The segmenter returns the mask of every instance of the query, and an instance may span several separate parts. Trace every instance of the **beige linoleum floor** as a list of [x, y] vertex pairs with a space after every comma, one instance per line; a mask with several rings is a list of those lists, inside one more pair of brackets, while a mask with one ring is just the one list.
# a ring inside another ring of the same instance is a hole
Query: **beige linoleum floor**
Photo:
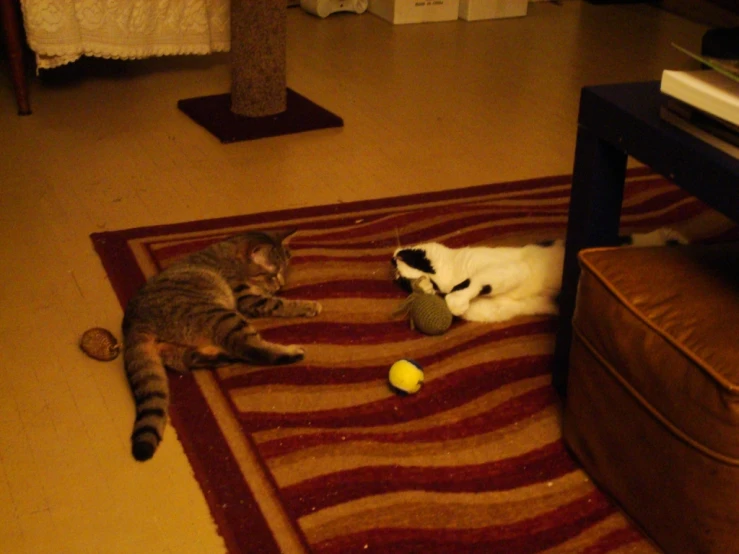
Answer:
[[134, 409], [119, 360], [105, 365], [88, 359], [76, 348], [81, 331], [97, 325], [119, 330], [121, 310], [88, 238], [92, 232], [458, 187], [571, 172], [579, 91], [586, 84], [659, 79], [662, 69], [694, 66], [669, 44], [673, 41], [698, 50], [704, 27], [648, 5], [599, 6], [569, 1], [531, 4], [527, 17], [507, 20], [393, 26], [371, 15], [335, 15], [323, 21], [294, 8], [288, 12], [288, 85], [345, 118], [345, 128], [224, 146], [176, 110], [177, 99], [229, 91], [228, 55], [130, 62], [119, 75], [92, 74], [61, 87], [32, 82], [32, 117], [18, 117], [6, 71], [0, 78], [0, 531], [1, 553], [215, 553], [224, 550], [171, 426], [155, 459], [142, 465], [133, 461], [128, 448]]

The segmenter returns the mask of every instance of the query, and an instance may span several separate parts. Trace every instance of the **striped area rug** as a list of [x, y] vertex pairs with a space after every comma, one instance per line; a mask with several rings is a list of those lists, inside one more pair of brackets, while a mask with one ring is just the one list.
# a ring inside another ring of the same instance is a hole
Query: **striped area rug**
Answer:
[[[437, 193], [96, 234], [92, 238], [122, 305], [146, 278], [186, 254], [229, 235], [249, 229], [297, 227], [290, 243], [294, 255], [286, 296], [322, 301], [325, 310], [314, 320], [258, 320], [258, 327], [269, 340], [306, 345], [307, 359], [298, 365], [275, 368], [236, 366], [172, 377], [172, 420], [230, 553], [306, 552], [315, 554], [382, 553], [653, 553], [654, 548], [593, 485], [564, 449], [560, 433], [560, 407], [549, 383], [555, 319], [529, 316], [503, 324], [457, 323], [442, 337], [425, 337], [411, 330], [406, 321], [390, 317], [405, 295], [391, 280], [389, 257], [396, 246], [435, 240], [454, 246], [478, 244], [519, 244], [565, 235], [570, 178], [562, 176]], [[629, 172], [622, 218], [623, 231], [648, 230], [667, 223], [693, 237], [719, 236], [729, 228], [714, 213], [664, 180], [642, 169]], [[389, 365], [401, 358], [413, 358], [425, 368], [426, 382], [419, 394], [400, 398], [387, 387]]]

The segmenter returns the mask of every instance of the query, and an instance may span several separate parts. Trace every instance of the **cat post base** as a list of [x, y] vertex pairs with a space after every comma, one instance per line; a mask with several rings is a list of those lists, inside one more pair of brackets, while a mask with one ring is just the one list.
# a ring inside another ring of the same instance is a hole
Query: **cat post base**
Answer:
[[283, 0], [233, 0], [231, 4], [231, 93], [182, 100], [178, 101], [178, 108], [224, 143], [263, 138], [319, 129], [343, 126], [343, 120], [286, 87], [286, 35], [287, 3]]
[[293, 134], [302, 132], [343, 126], [343, 119], [288, 88], [286, 92], [286, 110], [276, 115], [257, 117], [240, 116], [231, 110], [232, 98], [231, 93], [182, 100], [178, 101], [178, 108], [220, 140], [223, 144]]

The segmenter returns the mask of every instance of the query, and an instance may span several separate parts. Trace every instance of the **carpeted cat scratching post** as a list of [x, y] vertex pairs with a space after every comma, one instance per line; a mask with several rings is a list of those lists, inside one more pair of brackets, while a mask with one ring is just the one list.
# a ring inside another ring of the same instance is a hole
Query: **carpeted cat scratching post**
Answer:
[[263, 138], [320, 129], [343, 126], [342, 119], [286, 87], [286, 44], [287, 0], [231, 0], [231, 93], [182, 100], [178, 102], [179, 109], [218, 138], [221, 142], [226, 143]]
[[231, 110], [236, 114], [251, 117], [259, 117], [279, 114], [287, 110], [286, 91], [286, 22], [287, 12], [286, 3], [281, 0], [267, 0], [263, 1], [235, 0], [231, 7], [231, 31], [236, 40], [232, 41], [231, 52], [232, 95]]

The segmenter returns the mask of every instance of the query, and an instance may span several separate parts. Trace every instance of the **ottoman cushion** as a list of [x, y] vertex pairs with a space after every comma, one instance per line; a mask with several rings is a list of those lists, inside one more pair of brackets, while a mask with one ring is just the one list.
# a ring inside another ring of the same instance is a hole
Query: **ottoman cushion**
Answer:
[[739, 553], [739, 248], [725, 245], [720, 247], [615, 248], [586, 250], [580, 253], [581, 275], [576, 308], [564, 426], [565, 441], [588, 472], [667, 553]]

